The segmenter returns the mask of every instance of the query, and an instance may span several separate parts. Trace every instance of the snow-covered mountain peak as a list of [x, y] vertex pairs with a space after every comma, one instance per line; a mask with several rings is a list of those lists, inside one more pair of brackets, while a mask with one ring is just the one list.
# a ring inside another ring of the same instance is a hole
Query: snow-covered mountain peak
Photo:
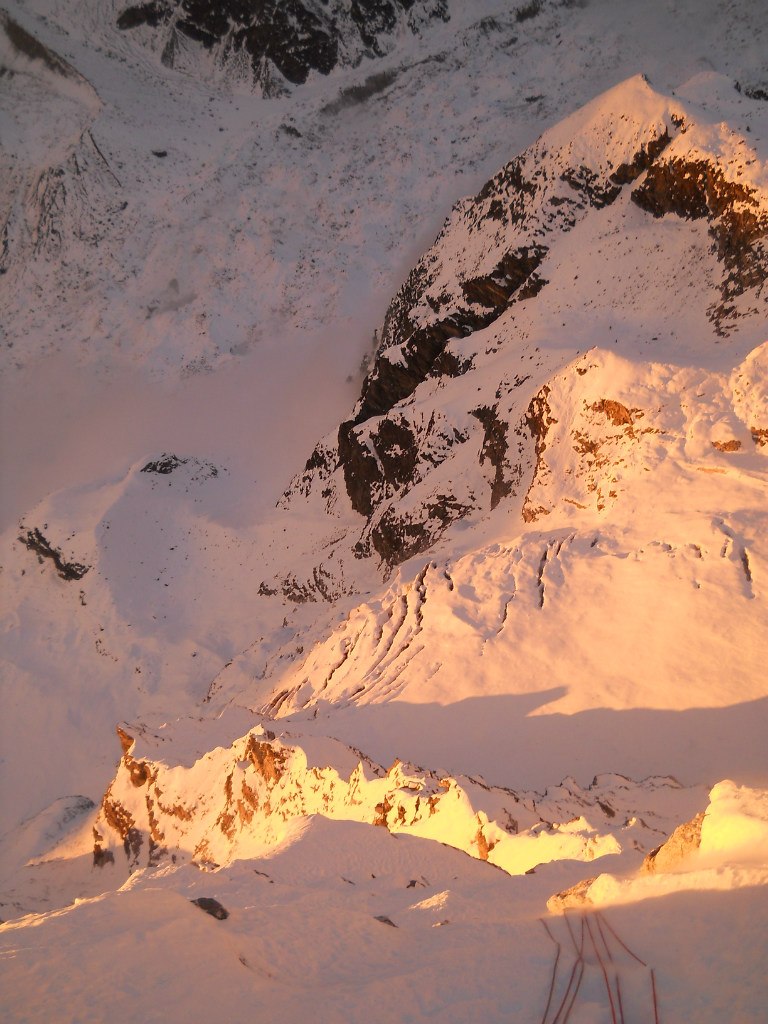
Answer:
[[116, 1020], [281, 1017], [284, 1021], [503, 1020], [763, 1020], [766, 646], [768, 388], [765, 20], [754, 0], [459, 2], [119, 3], [112, 0], [11, 0], [0, 30], [2, 113], [3, 462], [12, 468], [2, 507], [2, 789], [0, 962], [10, 1020]]
[[[640, 75], [606, 93], [550, 131], [493, 177], [475, 197], [461, 200], [388, 309], [375, 361], [350, 419], [318, 446], [283, 501], [289, 507], [312, 499], [338, 519], [350, 509], [367, 520], [354, 549], [357, 558], [374, 555], [390, 566], [429, 548], [458, 520], [476, 520], [505, 500], [505, 512], [530, 523], [553, 509], [535, 494], [546, 479], [573, 508], [603, 511], [621, 494], [619, 480], [649, 472], [681, 427], [678, 413], [671, 421], [647, 404], [663, 378], [677, 395], [678, 366], [697, 365], [730, 372], [765, 336], [768, 212], [765, 164], [748, 139], [721, 123], [698, 120], [700, 107], [656, 94]], [[729, 428], [749, 450], [765, 413], [754, 411], [755, 422]], [[564, 429], [562, 454], [543, 456]], [[598, 347], [592, 362], [578, 354]]]

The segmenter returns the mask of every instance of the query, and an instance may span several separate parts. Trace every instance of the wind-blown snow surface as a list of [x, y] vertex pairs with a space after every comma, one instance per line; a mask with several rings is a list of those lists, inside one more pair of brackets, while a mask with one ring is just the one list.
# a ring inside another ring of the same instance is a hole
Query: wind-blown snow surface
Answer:
[[[7, 1017], [14, 1020], [194, 1020], [206, 1017], [344, 1020], [574, 1020], [761, 1021], [766, 1003], [766, 572], [767, 335], [764, 222], [768, 212], [765, 30], [758, 3], [571, 3], [450, 5], [450, 19], [396, 40], [386, 58], [311, 79], [281, 100], [171, 69], [114, 23], [114, 3], [13, 3], [0, 26], [2, 84], [3, 502], [4, 648], [0, 945]], [[412, 365], [395, 321], [417, 332], [451, 316], [464, 327], [445, 336], [442, 361], [400, 390], [378, 387]], [[699, 851], [669, 874], [657, 846], [692, 818]], [[535, 246], [537, 263], [517, 282], [505, 257]], [[215, 897], [230, 915], [217, 921], [188, 900]], [[423, 250], [417, 284], [396, 293]], [[524, 150], [523, 177], [508, 169], [485, 181]], [[376, 358], [359, 400], [362, 359]], [[669, 167], [714, 168], [700, 179]], [[498, 217], [502, 198], [519, 219]]]

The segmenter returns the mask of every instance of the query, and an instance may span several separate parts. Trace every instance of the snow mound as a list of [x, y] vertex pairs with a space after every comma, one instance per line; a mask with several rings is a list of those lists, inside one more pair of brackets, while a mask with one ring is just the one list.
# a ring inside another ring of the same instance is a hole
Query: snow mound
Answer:
[[644, 862], [639, 874], [626, 879], [605, 873], [549, 898], [548, 907], [552, 912], [563, 912], [571, 908], [596, 908], [660, 897], [688, 890], [729, 890], [742, 887], [763, 886], [768, 883], [768, 791], [739, 786], [727, 779], [712, 788], [708, 808], [689, 823], [676, 829], [665, 844], [650, 853]]

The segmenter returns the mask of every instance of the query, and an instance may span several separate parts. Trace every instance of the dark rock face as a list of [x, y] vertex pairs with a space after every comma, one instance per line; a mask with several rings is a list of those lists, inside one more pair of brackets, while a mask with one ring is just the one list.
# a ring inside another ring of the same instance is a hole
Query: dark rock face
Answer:
[[621, 186], [615, 182], [612, 177], [605, 183], [598, 174], [586, 166], [582, 165], [576, 168], [570, 168], [563, 172], [561, 179], [565, 182], [584, 200], [593, 208], [600, 209], [610, 205], [617, 199], [621, 192]]
[[410, 396], [420, 384], [431, 375], [448, 342], [452, 339], [466, 336], [491, 323], [499, 315], [496, 311], [478, 314], [470, 311], [463, 311], [442, 321], [414, 331], [397, 354], [397, 362], [393, 362], [386, 354], [380, 353], [371, 372], [364, 382], [361, 397], [355, 412], [354, 423], [359, 425], [372, 417], [388, 413], [397, 403]]
[[722, 170], [706, 160], [686, 161], [675, 159], [653, 164], [642, 183], [630, 196], [635, 204], [655, 217], [671, 214], [686, 219], [708, 219], [714, 250], [725, 271], [721, 287], [722, 302], [709, 310], [709, 317], [722, 332], [721, 325], [734, 314], [729, 302], [749, 289], [759, 289], [768, 278], [768, 216], [761, 209], [752, 189], [726, 178]]
[[[110, 787], [102, 801], [101, 810], [104, 819], [111, 828], [121, 837], [126, 858], [131, 869], [138, 867], [144, 838], [131, 813], [118, 801], [113, 798]], [[105, 853], [101, 848], [99, 839], [95, 839], [94, 852], [94, 861]]]
[[338, 65], [356, 65], [364, 57], [381, 56], [391, 48], [395, 34], [403, 27], [417, 34], [423, 25], [435, 19], [449, 20], [447, 0], [344, 0], [184, 0], [178, 5], [161, 0], [126, 7], [117, 20], [118, 28], [129, 31], [145, 25], [161, 34], [164, 62], [173, 65], [177, 33], [207, 49], [218, 48], [223, 62], [234, 55], [245, 55], [252, 66], [255, 80], [265, 85], [271, 78], [267, 68], [274, 68], [285, 81], [293, 85], [303, 84], [313, 70], [326, 75]]
[[383, 562], [389, 566], [394, 566], [432, 547], [451, 523], [456, 522], [472, 511], [472, 507], [457, 500], [453, 494], [437, 493], [433, 499], [408, 512], [400, 511], [395, 504], [388, 505], [370, 532], [371, 543]]
[[463, 282], [461, 286], [464, 297], [469, 303], [481, 305], [492, 310], [498, 315], [503, 311], [512, 296], [539, 266], [548, 252], [548, 247], [540, 245], [524, 246], [506, 254], [492, 273]]
[[[596, 209], [601, 209], [612, 204], [619, 197], [623, 186], [634, 181], [653, 164], [657, 158], [671, 142], [670, 130], [666, 129], [658, 135], [642, 145], [630, 160], [619, 165], [615, 169], [608, 177], [584, 165], [565, 169], [561, 175], [561, 180], [565, 182], [578, 194], [581, 201]], [[681, 127], [684, 122], [680, 118], [674, 119], [676, 127]]]
[[28, 549], [34, 551], [41, 562], [45, 559], [50, 559], [54, 564], [60, 578], [67, 581], [73, 581], [82, 579], [91, 567], [73, 560], [69, 562], [63, 555], [60, 549], [54, 547], [47, 539], [38, 528], [33, 528], [18, 538]]
[[158, 460], [152, 460], [143, 466], [141, 470], [142, 473], [153, 473], [161, 475], [167, 475], [171, 473], [180, 466], [186, 464], [187, 460], [180, 458], [173, 454], [168, 454], [164, 453]]
[[122, 30], [130, 30], [145, 24], [155, 28], [170, 18], [173, 9], [169, 4], [161, 2], [150, 2], [126, 8], [119, 16], [117, 20], [117, 27]]
[[474, 368], [474, 356], [462, 356], [453, 351], [449, 343], [435, 359], [431, 368], [430, 375], [439, 378], [454, 378], [462, 376]]
[[534, 507], [529, 500], [529, 496], [540, 470], [543, 454], [546, 448], [546, 439], [550, 426], [557, 421], [552, 417], [548, 397], [551, 389], [545, 385], [531, 401], [525, 416], [525, 424], [535, 444], [535, 463], [532, 479], [523, 506], [522, 515], [525, 522], [534, 522], [541, 514], [548, 514], [548, 510], [541, 507]]
[[515, 18], [518, 23], [534, 18], [541, 12], [543, 5], [542, 0], [531, 0], [515, 10]]
[[[712, 186], [715, 169], [705, 161], [687, 162], [679, 160], [670, 160], [649, 169], [643, 184], [632, 192], [632, 199], [635, 204], [657, 218], [671, 213], [684, 218], [696, 219], [707, 216], [710, 211], [708, 196], [716, 197]], [[722, 172], [717, 172], [722, 179]]]
[[508, 447], [507, 437], [509, 426], [498, 415], [498, 406], [490, 407], [484, 406], [472, 411], [484, 428], [484, 435], [480, 458], [480, 465], [488, 460], [496, 472], [491, 487], [491, 510], [495, 509], [502, 498], [508, 496], [513, 488], [513, 479], [505, 477], [505, 469], [509, 468], [506, 458]]
[[163, 453], [159, 458], [151, 460], [142, 467], [139, 472], [167, 477], [182, 467], [187, 467], [187, 474], [192, 481], [198, 483], [205, 480], [218, 477], [220, 471], [218, 467], [211, 463], [203, 461], [193, 457], [180, 457], [172, 453]]
[[760, 101], [768, 101], [768, 81], [764, 81], [760, 83], [755, 83], [742, 85], [738, 80], [734, 85], [737, 91], [752, 99]]
[[96, 867], [102, 868], [110, 864], [114, 864], [114, 853], [110, 850], [104, 850], [97, 844], [95, 844], [93, 852], [93, 866]]
[[[408, 334], [397, 353], [397, 361], [393, 362], [385, 352], [380, 350], [372, 371], [364, 382], [361, 397], [355, 412], [354, 423], [361, 423], [374, 416], [386, 414], [399, 402], [411, 395], [428, 376], [442, 376], [447, 368], [449, 376], [456, 376], [465, 371], [460, 369], [461, 363], [445, 351], [451, 339], [465, 337], [492, 324], [503, 312], [515, 296], [520, 299], [534, 296], [546, 282], [540, 279], [533, 280], [534, 272], [540, 265], [549, 250], [544, 244], [519, 247], [505, 254], [490, 274], [478, 276], [461, 283], [464, 305], [443, 319], [423, 327], [414, 327], [407, 314], [409, 303], [416, 304], [419, 275], [412, 274], [390, 308], [382, 332], [387, 341], [401, 338], [401, 332]], [[526, 292], [523, 287], [529, 283], [532, 287]]]
[[373, 513], [376, 496], [402, 490], [413, 479], [418, 453], [415, 435], [402, 418], [381, 421], [377, 429], [365, 435], [356, 434], [352, 423], [343, 423], [339, 429], [338, 441], [340, 462], [343, 468], [347, 491], [354, 510], [368, 517]]
[[415, 425], [404, 414], [378, 419], [375, 424], [366, 424], [358, 428], [353, 422], [347, 421], [340, 427], [338, 437], [339, 462], [343, 471], [346, 490], [355, 511], [369, 518], [383, 501], [403, 496], [430, 471], [445, 461], [454, 446], [466, 442], [468, 435], [434, 414], [426, 424]]
[[[632, 182], [650, 167], [671, 142], [669, 130], [665, 130], [657, 137], [641, 147], [630, 161], [617, 167], [610, 177], [614, 184], [622, 186]], [[680, 117], [672, 117], [674, 126], [679, 129], [684, 129], [684, 120]]]
[[219, 901], [210, 897], [200, 897], [190, 901], [195, 905], [208, 914], [218, 920], [225, 920], [229, 917], [229, 913]]
[[331, 33], [331, 27], [298, 0], [289, 0], [285, 3], [249, 3], [245, 0], [226, 0], [222, 3], [215, 3], [210, 0], [184, 0], [179, 8], [163, 2], [154, 2], [128, 7], [117, 19], [118, 28], [129, 31], [143, 25], [168, 30], [170, 38], [163, 51], [163, 58], [166, 63], [173, 64], [172, 32], [177, 32], [208, 49], [222, 43], [227, 53], [245, 51], [256, 68], [263, 59], [269, 59], [288, 82], [302, 84], [312, 69], [327, 74], [338, 62], [338, 42]]

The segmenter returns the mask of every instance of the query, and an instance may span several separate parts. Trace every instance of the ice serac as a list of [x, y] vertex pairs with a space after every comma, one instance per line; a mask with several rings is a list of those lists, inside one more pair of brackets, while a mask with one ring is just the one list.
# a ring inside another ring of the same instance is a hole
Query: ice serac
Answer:
[[248, 81], [266, 95], [278, 95], [306, 82], [312, 72], [326, 75], [339, 66], [356, 66], [365, 57], [379, 57], [396, 47], [399, 32], [417, 34], [435, 20], [448, 21], [449, 15], [447, 0], [354, 0], [351, 4], [342, 0], [289, 0], [285, 2], [186, 0], [179, 5], [160, 0], [124, 6], [116, 18], [117, 28], [127, 32], [140, 31], [140, 38], [161, 53], [164, 64], [191, 70], [203, 75], [216, 72]]
[[[638, 360], [711, 362], [716, 343], [735, 336], [742, 356], [759, 340], [767, 308], [764, 285], [768, 271], [768, 186], [763, 163], [749, 142], [684, 98], [660, 96], [641, 75], [614, 88], [540, 137], [528, 150], [502, 168], [475, 196], [462, 200], [388, 307], [373, 365], [350, 417], [318, 445], [284, 497], [286, 506], [310, 500], [337, 516], [347, 509], [364, 518], [355, 547], [357, 557], [375, 556], [388, 569], [433, 547], [456, 521], [477, 519], [498, 508], [528, 524], [552, 510], [539, 492], [547, 479], [557, 490], [586, 474], [587, 491], [569, 496], [574, 507], [604, 509], [617, 497], [617, 467], [626, 461], [623, 450], [647, 449], [650, 434], [668, 435], [660, 423], [651, 423], [646, 403], [630, 406], [607, 379], [599, 395], [583, 376], [610, 357], [623, 354], [639, 367]], [[596, 348], [592, 362], [579, 353]]]

